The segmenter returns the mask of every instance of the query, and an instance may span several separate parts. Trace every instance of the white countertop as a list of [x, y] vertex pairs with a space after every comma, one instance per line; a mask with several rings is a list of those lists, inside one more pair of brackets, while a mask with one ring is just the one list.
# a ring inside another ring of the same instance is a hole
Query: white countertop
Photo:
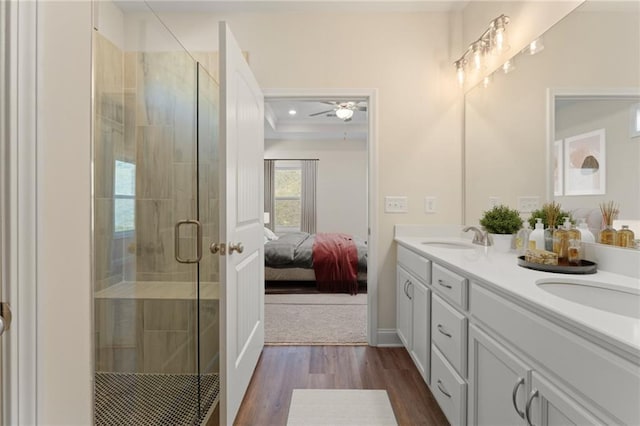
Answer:
[[442, 248], [421, 244], [426, 241], [470, 242], [471, 238], [441, 237], [412, 237], [396, 235], [396, 242], [456, 272], [481, 282], [488, 287], [509, 295], [535, 310], [543, 316], [551, 317], [577, 328], [605, 343], [616, 347], [618, 352], [622, 351], [638, 362], [640, 358], [640, 319], [624, 316], [576, 303], [551, 294], [536, 285], [536, 281], [541, 279], [556, 278], [563, 281], [574, 279], [585, 282], [601, 283], [630, 292], [640, 294], [640, 279], [598, 270], [595, 274], [579, 275], [552, 273], [532, 270], [517, 266], [517, 256], [516, 252], [500, 253], [493, 247], [476, 246], [472, 249], [458, 249]]

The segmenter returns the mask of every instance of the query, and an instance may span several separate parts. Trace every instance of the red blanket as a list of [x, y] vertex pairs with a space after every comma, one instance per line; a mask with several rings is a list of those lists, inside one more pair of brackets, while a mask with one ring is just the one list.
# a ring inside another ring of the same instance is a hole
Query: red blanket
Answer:
[[357, 253], [357, 248], [351, 237], [345, 234], [325, 233], [316, 234], [313, 246], [313, 266], [318, 290], [326, 292], [346, 292], [354, 295], [358, 292], [357, 273], [358, 260]]

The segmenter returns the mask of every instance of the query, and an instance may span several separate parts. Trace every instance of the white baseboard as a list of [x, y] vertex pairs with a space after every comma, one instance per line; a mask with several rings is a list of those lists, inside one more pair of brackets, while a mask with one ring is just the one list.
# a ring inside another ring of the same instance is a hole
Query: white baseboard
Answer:
[[395, 329], [377, 329], [377, 347], [394, 347], [403, 346], [401, 341], [399, 338]]

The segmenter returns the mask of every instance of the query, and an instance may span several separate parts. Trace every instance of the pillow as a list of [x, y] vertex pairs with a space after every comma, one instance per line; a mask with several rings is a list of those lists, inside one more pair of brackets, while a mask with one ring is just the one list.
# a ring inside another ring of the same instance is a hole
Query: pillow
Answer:
[[264, 234], [265, 238], [269, 241], [277, 240], [278, 238], [274, 232], [268, 228], [266, 227], [264, 227]]

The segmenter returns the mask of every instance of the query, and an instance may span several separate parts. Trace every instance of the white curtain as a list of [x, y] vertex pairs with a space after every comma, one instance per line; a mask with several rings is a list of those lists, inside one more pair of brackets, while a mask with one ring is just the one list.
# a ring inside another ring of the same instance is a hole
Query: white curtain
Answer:
[[317, 197], [316, 193], [318, 161], [316, 160], [302, 160], [301, 165], [302, 182], [301, 201], [301, 231], [311, 233], [316, 233], [317, 216], [316, 212], [317, 208]]
[[264, 160], [264, 212], [269, 214], [269, 222], [264, 225], [272, 230], [274, 229], [275, 215], [275, 166], [275, 160], [268, 160]]

